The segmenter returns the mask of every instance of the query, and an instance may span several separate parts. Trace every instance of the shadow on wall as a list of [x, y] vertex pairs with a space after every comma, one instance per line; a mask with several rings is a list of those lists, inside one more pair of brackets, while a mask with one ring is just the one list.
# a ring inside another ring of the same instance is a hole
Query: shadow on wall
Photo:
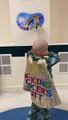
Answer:
[[50, 42], [49, 41], [49, 37], [48, 39], [47, 31], [45, 31], [45, 30], [42, 26], [40, 29], [40, 26], [37, 30], [37, 39], [42, 39], [40, 38], [45, 39], [46, 37], [46, 41]]

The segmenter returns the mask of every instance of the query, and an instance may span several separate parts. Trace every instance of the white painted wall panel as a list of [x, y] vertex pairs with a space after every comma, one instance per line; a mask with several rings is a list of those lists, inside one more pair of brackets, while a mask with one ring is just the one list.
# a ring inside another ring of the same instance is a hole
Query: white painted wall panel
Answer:
[[[47, 40], [48, 40], [49, 43], [50, 35], [50, 0], [9, 0], [9, 5], [10, 15], [11, 31], [11, 38], [14, 43], [14, 45], [32, 45], [33, 41], [38, 38], [41, 37], [39, 38], [43, 38]], [[37, 13], [39, 12], [43, 14], [45, 18], [45, 20], [44, 24], [40, 30], [38, 30], [34, 29], [29, 31], [25, 31], [19, 28], [16, 23], [16, 19], [17, 15], [21, 12], [25, 12], [33, 14], [31, 13]]]

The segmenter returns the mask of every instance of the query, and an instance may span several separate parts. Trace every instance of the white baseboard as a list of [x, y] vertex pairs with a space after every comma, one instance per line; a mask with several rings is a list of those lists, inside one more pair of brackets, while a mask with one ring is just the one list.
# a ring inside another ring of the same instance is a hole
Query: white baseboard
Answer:
[[68, 90], [68, 84], [55, 84], [55, 85], [57, 89]]
[[[23, 86], [9, 86], [5, 87], [1, 87], [0, 91], [4, 91], [15, 92], [22, 92], [23, 90]], [[56, 88], [59, 89], [64, 90], [68, 90], [68, 84], [55, 84]]]
[[23, 90], [23, 86], [9, 86], [5, 87], [1, 87], [1, 91], [5, 91], [8, 92], [6, 91], [13, 92], [22, 92]]

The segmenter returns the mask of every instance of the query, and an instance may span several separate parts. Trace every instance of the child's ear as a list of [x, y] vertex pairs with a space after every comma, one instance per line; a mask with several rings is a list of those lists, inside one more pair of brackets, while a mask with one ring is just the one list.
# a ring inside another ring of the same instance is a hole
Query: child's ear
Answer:
[[30, 51], [33, 53], [33, 50]]
[[33, 53], [33, 48], [31, 48], [31, 53]]

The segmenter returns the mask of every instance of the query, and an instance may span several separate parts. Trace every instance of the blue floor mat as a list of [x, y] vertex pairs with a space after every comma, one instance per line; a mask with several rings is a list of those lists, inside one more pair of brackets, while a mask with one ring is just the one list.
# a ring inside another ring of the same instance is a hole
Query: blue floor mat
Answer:
[[[0, 120], [27, 120], [27, 118], [30, 107], [26, 107], [22, 108], [18, 108], [10, 110], [0, 113]], [[50, 112], [51, 114], [51, 119], [49, 120], [68, 120], [68, 111], [58, 109], [54, 108], [50, 110], [52, 111]]]

